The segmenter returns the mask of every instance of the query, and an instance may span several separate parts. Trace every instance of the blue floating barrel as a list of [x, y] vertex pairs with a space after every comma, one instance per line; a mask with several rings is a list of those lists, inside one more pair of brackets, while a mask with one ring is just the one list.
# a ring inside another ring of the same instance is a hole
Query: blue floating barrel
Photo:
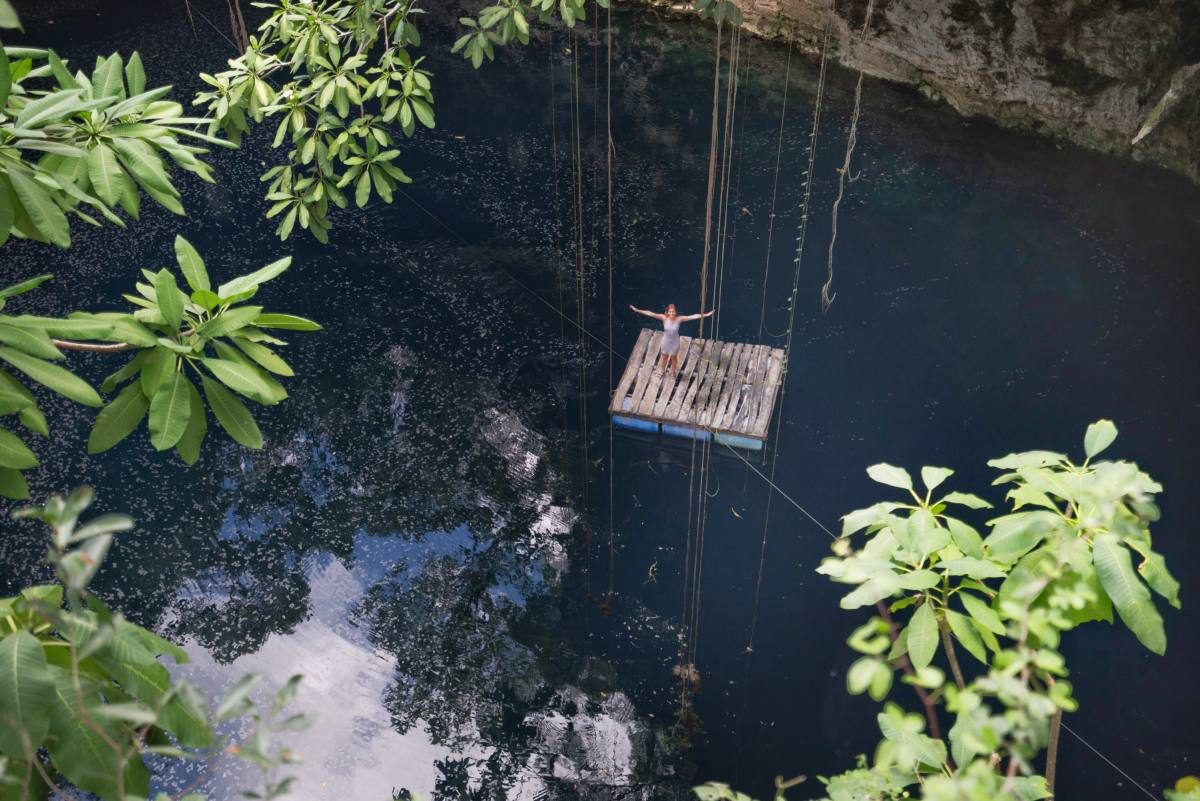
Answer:
[[614, 414], [612, 417], [612, 423], [619, 427], [634, 430], [652, 433], [657, 433], [660, 425], [656, 422]]
[[731, 434], [717, 433], [715, 436], [715, 441], [720, 444], [724, 444], [731, 447], [749, 450], [758, 451], [762, 450], [764, 443], [760, 440]]
[[662, 423], [662, 429], [663, 433], [673, 436], [704, 441], [710, 440], [711, 435], [708, 431], [685, 426], [680, 426], [666, 423]]

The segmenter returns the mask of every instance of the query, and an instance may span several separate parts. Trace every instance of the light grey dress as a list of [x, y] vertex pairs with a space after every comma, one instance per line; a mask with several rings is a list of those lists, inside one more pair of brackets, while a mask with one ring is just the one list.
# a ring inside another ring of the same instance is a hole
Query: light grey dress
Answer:
[[680, 320], [663, 319], [664, 332], [659, 352], [673, 357], [678, 351], [680, 342], [679, 337]]

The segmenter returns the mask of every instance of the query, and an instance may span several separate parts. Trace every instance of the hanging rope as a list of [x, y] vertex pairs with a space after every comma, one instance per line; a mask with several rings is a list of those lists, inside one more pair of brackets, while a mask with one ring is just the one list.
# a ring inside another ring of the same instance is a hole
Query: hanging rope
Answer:
[[[691, 650], [690, 636], [691, 620], [693, 577], [695, 570], [693, 563], [693, 519], [696, 510], [694, 504], [696, 465], [696, 441], [693, 437], [689, 464], [688, 503], [681, 621], [683, 629], [678, 662], [676, 671], [681, 687], [681, 710], [686, 708], [691, 684], [689, 680], [696, 671], [689, 658]], [[700, 275], [699, 305], [702, 312], [707, 296], [707, 282], [713, 220], [712, 215], [714, 202], [718, 140], [721, 58], [721, 49], [723, 33], [723, 16], [718, 16], [715, 40], [709, 158], [707, 176], [705, 211], [705, 224]], [[704, 317], [699, 319], [700, 329], [697, 339], [703, 339]], [[699, 561], [698, 547], [695, 561]]]
[[[822, 105], [827, 73], [828, 49], [832, 19], [827, 19], [823, 37], [819, 70], [808, 150], [808, 167], [805, 174], [805, 186], [801, 208], [801, 219], [798, 232], [792, 295], [784, 352], [784, 365], [790, 367], [791, 351], [793, 339], [796, 294], [808, 221], [816, 146], [820, 125]], [[768, 493], [764, 514], [760, 550], [747, 651], [752, 654], [757, 627], [761, 591], [773, 494]], [[782, 423], [782, 403], [777, 403], [776, 435], [773, 442], [770, 472], [770, 478], [764, 477], [773, 488], [779, 451], [779, 429]], [[785, 395], [787, 383], [785, 375], [780, 395]]]
[[[613, 351], [614, 332], [613, 327], [613, 166], [614, 146], [612, 128], [612, 10], [609, 2], [606, 14], [606, 149], [607, 183], [607, 246], [606, 250], [608, 273], [608, 338], [610, 355]], [[614, 482], [615, 468], [613, 434], [613, 427], [609, 425], [609, 436], [608, 471], [609, 477], [608, 500], [608, 586], [605, 602], [607, 606], [602, 608], [611, 613], [611, 603], [614, 593], [615, 571]], [[613, 396], [615, 390], [613, 361], [611, 354], [608, 363], [609, 397]]]
[[775, 224], [783, 139], [786, 119], [788, 93], [790, 84], [790, 74], [793, 46], [789, 43], [785, 73], [785, 80], [782, 99], [773, 184], [771, 199], [762, 285], [760, 316], [757, 338], [760, 343], [762, 341], [765, 319], [765, 309], [769, 277], [769, 269], [772, 250], [774, 223]]
[[589, 470], [590, 466], [588, 421], [587, 416], [587, 339], [583, 336], [586, 320], [586, 284], [583, 230], [583, 167], [581, 146], [580, 121], [579, 39], [573, 30], [571, 36], [573, 63], [572, 100], [573, 166], [575, 175], [574, 186], [574, 230], [576, 265], [576, 301], [579, 333], [579, 425], [581, 444], [580, 472], [583, 498], [583, 524], [585, 555], [585, 590], [587, 597], [591, 598], [590, 570], [591, 530], [588, 521], [590, 506]]
[[[832, 207], [831, 228], [831, 237], [828, 250], [827, 265], [827, 278], [821, 289], [821, 311], [826, 313], [837, 294], [831, 292], [834, 275], [833, 270], [833, 260], [838, 228], [838, 210], [844, 195], [846, 183], [856, 181], [858, 176], [851, 174], [851, 161], [857, 142], [857, 128], [861, 110], [861, 100], [864, 72], [859, 69], [854, 96], [854, 101], [843, 164], [838, 170], [838, 192]], [[860, 32], [860, 42], [865, 42], [874, 10], [874, 0], [868, 0], [863, 26]]]

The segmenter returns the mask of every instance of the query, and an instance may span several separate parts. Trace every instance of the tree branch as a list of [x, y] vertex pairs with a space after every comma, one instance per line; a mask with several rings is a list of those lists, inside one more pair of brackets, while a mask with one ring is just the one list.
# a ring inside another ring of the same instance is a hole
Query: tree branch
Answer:
[[96, 343], [57, 339], [52, 339], [53, 344], [61, 350], [102, 353], [120, 352], [135, 349], [141, 346], [123, 342], [109, 343]]
[[964, 689], [966, 685], [957, 657], [955, 647], [951, 638], [949, 629], [945, 618], [939, 618], [938, 624], [944, 649], [956, 684], [959, 689]]

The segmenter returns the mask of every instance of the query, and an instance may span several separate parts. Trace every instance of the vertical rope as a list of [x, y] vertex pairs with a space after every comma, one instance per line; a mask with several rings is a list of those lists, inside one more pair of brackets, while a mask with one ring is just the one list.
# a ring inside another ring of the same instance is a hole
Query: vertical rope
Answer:
[[[609, 2], [606, 13], [606, 155], [607, 177], [607, 246], [606, 250], [608, 273], [608, 341], [609, 353], [608, 364], [609, 398], [612, 398], [615, 388], [614, 380], [613, 349], [614, 336], [613, 321], [613, 166], [614, 145], [612, 127], [612, 10]], [[608, 527], [609, 531], [608, 546], [608, 588], [606, 601], [610, 603], [614, 592], [615, 555], [614, 506], [614, 476], [615, 468], [613, 434], [613, 426], [609, 425], [608, 466], [609, 477], [608, 498]]]
[[[562, 252], [561, 241], [561, 221], [559, 175], [557, 144], [557, 110], [555, 72], [554, 66], [555, 52], [553, 32], [551, 32], [549, 46], [549, 109], [551, 136], [552, 166], [552, 204], [553, 214], [552, 231], [553, 257], [552, 262], [555, 275], [560, 331], [559, 343], [564, 356], [567, 351], [564, 306], [564, 286], [562, 270], [559, 261]], [[562, 425], [564, 448], [566, 447], [568, 427], [568, 407], [565, 394], [561, 400], [563, 419]], [[565, 359], [560, 359], [560, 387], [565, 388], [567, 384]]]
[[[807, 228], [816, 149], [827, 73], [828, 49], [832, 19], [831, 15], [826, 22], [822, 43], [819, 70], [808, 149], [808, 157], [794, 265], [793, 285], [786, 338], [784, 360], [785, 368], [790, 365], [794, 326], [795, 302]], [[740, 733], [748, 702], [748, 690], [760, 609], [760, 601], [765, 569], [765, 558], [774, 493], [768, 491], [764, 514], [748, 638], [745, 650], [747, 655], [743, 684], [743, 697], [736, 728]], [[775, 416], [776, 433], [773, 439], [769, 485], [774, 485], [779, 453], [780, 430], [782, 423], [782, 397], [786, 394], [787, 374], [785, 369], [781, 394]], [[784, 122], [781, 112], [781, 120], [778, 153], [781, 149]], [[773, 225], [775, 199], [773, 190], [772, 207], [772, 221]], [[787, 77], [785, 77], [784, 103], [786, 104]], [[765, 294], [766, 269], [764, 269], [764, 298]], [[760, 337], [763, 322], [760, 317]], [[778, 155], [776, 179], [778, 179]], [[789, 69], [791, 52], [789, 48]]]
[[578, 36], [573, 30], [571, 35], [573, 62], [572, 101], [573, 105], [572, 125], [573, 129], [573, 161], [575, 174], [574, 189], [577, 310], [579, 321], [579, 419], [581, 443], [581, 479], [582, 483], [585, 554], [585, 588], [588, 598], [591, 598], [590, 560], [591, 550], [591, 531], [588, 517], [590, 513], [589, 446], [589, 434], [587, 416], [587, 340], [584, 334], [586, 319], [586, 286], [583, 231], [583, 167], [581, 147], [579, 60]]
[[[713, 221], [712, 216], [715, 188], [719, 116], [721, 49], [723, 30], [723, 16], [718, 19], [715, 39], [709, 159], [707, 177], [704, 238], [700, 278], [699, 305], [702, 313], [707, 293], [707, 278]], [[688, 509], [684, 573], [683, 600], [681, 615], [683, 641], [680, 649], [679, 668], [682, 679], [684, 666], [690, 666], [690, 662], [684, 663], [690, 653], [690, 622], [689, 589], [692, 585], [693, 516], [695, 511], [693, 503], [696, 469], [696, 441], [693, 437], [689, 464]], [[685, 678], [681, 683], [681, 706], [686, 706], [689, 688], [688, 682]], [[704, 317], [699, 320], [700, 329], [697, 339], [703, 339]]]
[[761, 343], [765, 319], [765, 305], [768, 287], [769, 270], [773, 239], [773, 231], [776, 218], [777, 199], [781, 164], [782, 145], [785, 127], [788, 95], [790, 83], [790, 69], [793, 50], [793, 45], [789, 43], [785, 73], [785, 81], [783, 91], [774, 173], [764, 266], [758, 330], [757, 339]]
[[[832, 207], [831, 224], [831, 239], [829, 244], [827, 262], [827, 278], [821, 289], [820, 297], [822, 313], [826, 312], [836, 297], [836, 293], [831, 293], [834, 275], [833, 270], [833, 261], [837, 232], [839, 207], [844, 195], [846, 181], [854, 182], [858, 177], [850, 175], [851, 160], [857, 143], [857, 128], [861, 110], [861, 99], [864, 74], [860, 68], [858, 75], [854, 96], [854, 101], [843, 164], [838, 170], [838, 192]], [[868, 0], [863, 26], [860, 32], [860, 41], [865, 41], [874, 11], [874, 0]]]

